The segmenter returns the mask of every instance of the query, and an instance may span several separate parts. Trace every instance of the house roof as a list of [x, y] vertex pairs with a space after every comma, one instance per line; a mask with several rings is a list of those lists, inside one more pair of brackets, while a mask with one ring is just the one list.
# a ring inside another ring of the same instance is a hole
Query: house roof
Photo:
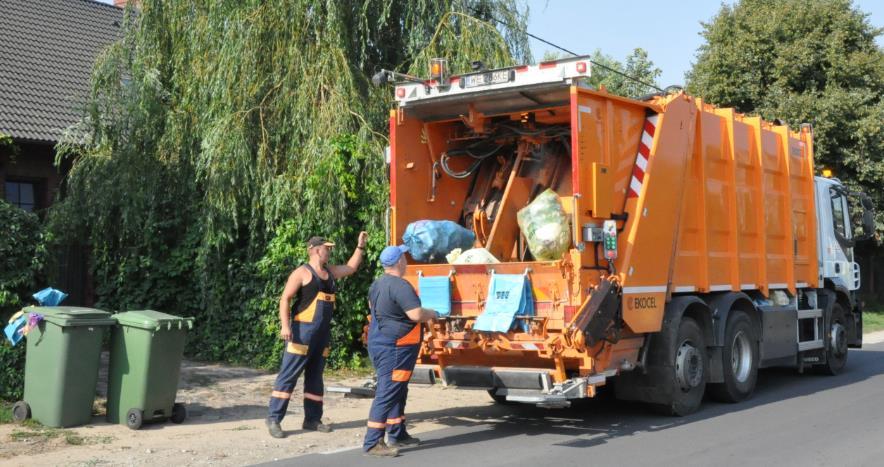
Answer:
[[65, 128], [77, 122], [83, 114], [83, 105], [89, 93], [91, 70], [99, 53], [120, 37], [124, 10], [91, 0], [0, 0], [0, 30], [3, 34], [0, 49], [0, 131], [17, 139], [36, 141], [57, 142]]

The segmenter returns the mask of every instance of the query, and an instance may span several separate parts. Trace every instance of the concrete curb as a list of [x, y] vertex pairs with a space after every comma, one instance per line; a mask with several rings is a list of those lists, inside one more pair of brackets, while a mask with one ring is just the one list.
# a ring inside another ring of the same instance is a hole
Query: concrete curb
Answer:
[[879, 343], [884, 342], [884, 330], [875, 332], [863, 334], [863, 344], [875, 344]]

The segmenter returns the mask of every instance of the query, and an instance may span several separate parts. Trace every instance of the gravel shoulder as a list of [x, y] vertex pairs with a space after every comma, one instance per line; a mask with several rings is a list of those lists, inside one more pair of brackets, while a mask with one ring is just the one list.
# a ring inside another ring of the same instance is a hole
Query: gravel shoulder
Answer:
[[[294, 392], [288, 413], [282, 425], [288, 436], [282, 440], [269, 437], [264, 422], [275, 374], [245, 368], [183, 361], [177, 400], [186, 404], [189, 418], [181, 425], [166, 423], [147, 425], [136, 432], [122, 425], [111, 425], [104, 420], [105, 364], [100, 375], [99, 390], [92, 425], [63, 429], [45, 428], [33, 423], [0, 425], [0, 464], [13, 466], [102, 465], [245, 465], [287, 458], [301, 454], [328, 452], [360, 446], [371, 400], [346, 398], [337, 393], [327, 393], [325, 399], [325, 419], [334, 425], [335, 431], [329, 434], [302, 431], [301, 380]], [[481, 409], [494, 405], [485, 391], [446, 390], [439, 385], [431, 387], [411, 385], [407, 412], [409, 431], [415, 434], [458, 424], [474, 423]], [[365, 378], [326, 375], [326, 385], [360, 385]]]

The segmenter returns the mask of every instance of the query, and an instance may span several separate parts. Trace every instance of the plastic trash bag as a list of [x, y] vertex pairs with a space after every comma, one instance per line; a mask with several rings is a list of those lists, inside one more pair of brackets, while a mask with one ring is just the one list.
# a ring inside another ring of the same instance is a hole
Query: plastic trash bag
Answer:
[[543, 261], [552, 261], [561, 259], [570, 246], [570, 232], [569, 221], [562, 208], [558, 195], [552, 189], [547, 189], [539, 195], [528, 205], [517, 212], [517, 220], [519, 227], [526, 238], [529, 249], [535, 259]]
[[471, 231], [454, 222], [445, 220], [423, 220], [409, 223], [402, 238], [403, 243], [409, 247], [409, 253], [416, 262], [433, 263], [444, 261], [447, 254], [456, 248], [470, 249], [475, 241], [475, 234]]
[[69, 295], [61, 291], [50, 287], [33, 294], [33, 298], [42, 306], [57, 306]]
[[474, 248], [462, 252], [458, 249], [454, 249], [447, 257], [449, 264], [495, 264], [501, 262], [495, 257], [485, 248]]
[[432, 309], [437, 312], [439, 316], [449, 316], [451, 311], [451, 282], [449, 276], [420, 276], [418, 280], [419, 294], [422, 308]]

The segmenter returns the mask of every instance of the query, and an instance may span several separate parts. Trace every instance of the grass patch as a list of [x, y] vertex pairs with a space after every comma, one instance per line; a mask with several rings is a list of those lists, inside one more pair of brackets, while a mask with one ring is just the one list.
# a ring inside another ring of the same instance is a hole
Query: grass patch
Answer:
[[63, 430], [55, 428], [39, 427], [27, 430], [16, 429], [11, 433], [10, 438], [14, 441], [34, 441], [43, 442], [57, 438], [62, 435], [66, 435], [67, 430]]
[[0, 424], [13, 423], [12, 410], [13, 403], [5, 401], [0, 401]]
[[342, 379], [359, 378], [370, 377], [374, 372], [372, 366], [353, 369], [349, 368], [343, 368], [331, 370], [326, 370], [326, 378], [333, 379]]

